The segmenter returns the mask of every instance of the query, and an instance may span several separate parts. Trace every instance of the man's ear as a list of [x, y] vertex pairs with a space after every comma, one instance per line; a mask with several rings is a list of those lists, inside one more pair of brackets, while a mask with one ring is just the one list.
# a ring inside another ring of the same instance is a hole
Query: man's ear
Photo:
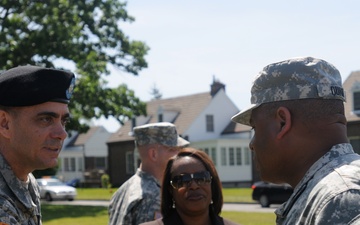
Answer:
[[279, 125], [279, 131], [277, 134], [277, 138], [280, 139], [284, 137], [289, 131], [292, 125], [291, 122], [291, 114], [288, 108], [284, 107], [279, 107], [277, 110], [276, 114], [276, 118]]
[[10, 136], [10, 131], [9, 127], [10, 115], [9, 113], [3, 110], [0, 110], [0, 134], [6, 138], [9, 138]]
[[158, 156], [158, 152], [157, 147], [156, 149], [153, 145], [152, 147], [148, 148], [148, 156], [150, 160], [155, 161], [157, 160]]

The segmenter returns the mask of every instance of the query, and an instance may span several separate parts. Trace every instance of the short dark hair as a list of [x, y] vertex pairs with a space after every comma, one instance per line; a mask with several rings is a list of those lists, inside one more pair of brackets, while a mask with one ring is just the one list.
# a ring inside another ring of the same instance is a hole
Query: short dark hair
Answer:
[[14, 116], [18, 115], [16, 114], [17, 110], [15, 110], [19, 107], [12, 107], [4, 106], [0, 105], [0, 110], [4, 111]]
[[290, 100], [274, 102], [266, 103], [260, 106], [262, 110], [266, 111], [269, 116], [273, 115], [278, 108], [282, 106], [288, 108], [292, 114], [298, 115], [304, 122], [310, 122], [322, 119], [335, 114], [339, 114], [344, 115], [344, 105], [341, 100], [327, 99], [298, 99], [296, 100]]
[[173, 202], [173, 198], [171, 192], [172, 187], [170, 183], [171, 177], [171, 170], [174, 162], [183, 157], [189, 156], [198, 159], [205, 166], [206, 170], [210, 172], [212, 179], [211, 185], [212, 197], [213, 204], [210, 205], [210, 209], [213, 214], [219, 215], [221, 211], [223, 204], [222, 186], [218, 174], [214, 165], [212, 161], [208, 155], [204, 152], [200, 150], [193, 148], [187, 147], [180, 150], [178, 154], [171, 158], [168, 162], [166, 168], [164, 172], [164, 177], [162, 185], [162, 189], [161, 212], [164, 218], [171, 214], [172, 211], [176, 209], [172, 208]]

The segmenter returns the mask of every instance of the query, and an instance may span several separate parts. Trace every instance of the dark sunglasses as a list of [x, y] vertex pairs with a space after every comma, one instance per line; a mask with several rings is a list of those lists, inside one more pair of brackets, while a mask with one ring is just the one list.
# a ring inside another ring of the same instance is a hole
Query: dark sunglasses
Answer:
[[184, 187], [189, 187], [192, 181], [195, 181], [197, 185], [202, 186], [200, 185], [210, 184], [212, 178], [209, 171], [202, 171], [204, 172], [200, 172], [192, 174], [181, 174], [173, 177], [170, 182], [171, 186], [175, 189], [178, 189]]

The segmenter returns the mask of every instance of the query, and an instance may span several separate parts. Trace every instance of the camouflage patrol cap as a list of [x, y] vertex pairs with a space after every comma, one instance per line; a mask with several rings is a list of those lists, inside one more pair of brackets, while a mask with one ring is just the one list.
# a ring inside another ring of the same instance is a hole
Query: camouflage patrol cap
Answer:
[[135, 127], [133, 131], [134, 132], [135, 142], [139, 145], [156, 144], [160, 144], [166, 146], [175, 146], [184, 147], [190, 144], [189, 142], [179, 136], [176, 129], [175, 125], [171, 123], [165, 122], [160, 122], [158, 123], [153, 123]]
[[255, 78], [251, 91], [251, 105], [232, 117], [232, 121], [250, 126], [250, 119], [252, 110], [264, 103], [300, 99], [314, 99], [318, 98], [325, 99], [337, 99], [345, 101], [345, 94], [342, 85], [341, 75], [337, 69], [331, 64], [323, 60], [310, 57], [303, 58], [295, 58], [271, 64], [265, 67]]

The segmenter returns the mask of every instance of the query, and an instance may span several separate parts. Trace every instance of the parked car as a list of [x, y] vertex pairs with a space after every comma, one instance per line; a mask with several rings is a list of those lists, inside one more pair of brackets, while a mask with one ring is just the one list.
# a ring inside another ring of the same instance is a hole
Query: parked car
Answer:
[[42, 179], [37, 179], [37, 181], [40, 187], [40, 197], [45, 200], [50, 201], [57, 199], [58, 200], [67, 200], [71, 201], [75, 199], [77, 193], [75, 188], [67, 185], [58, 179], [54, 178], [40, 178]]
[[80, 179], [76, 178], [71, 180], [70, 180], [65, 183], [69, 186], [76, 187], [74, 188], [79, 187], [80, 187], [80, 182], [81, 184]]
[[268, 207], [272, 204], [279, 204], [283, 203], [288, 200], [291, 195], [293, 192], [293, 188], [288, 184], [276, 184], [261, 181], [254, 183], [252, 186], [253, 191], [252, 194], [252, 199], [259, 202], [260, 203], [262, 207]]

